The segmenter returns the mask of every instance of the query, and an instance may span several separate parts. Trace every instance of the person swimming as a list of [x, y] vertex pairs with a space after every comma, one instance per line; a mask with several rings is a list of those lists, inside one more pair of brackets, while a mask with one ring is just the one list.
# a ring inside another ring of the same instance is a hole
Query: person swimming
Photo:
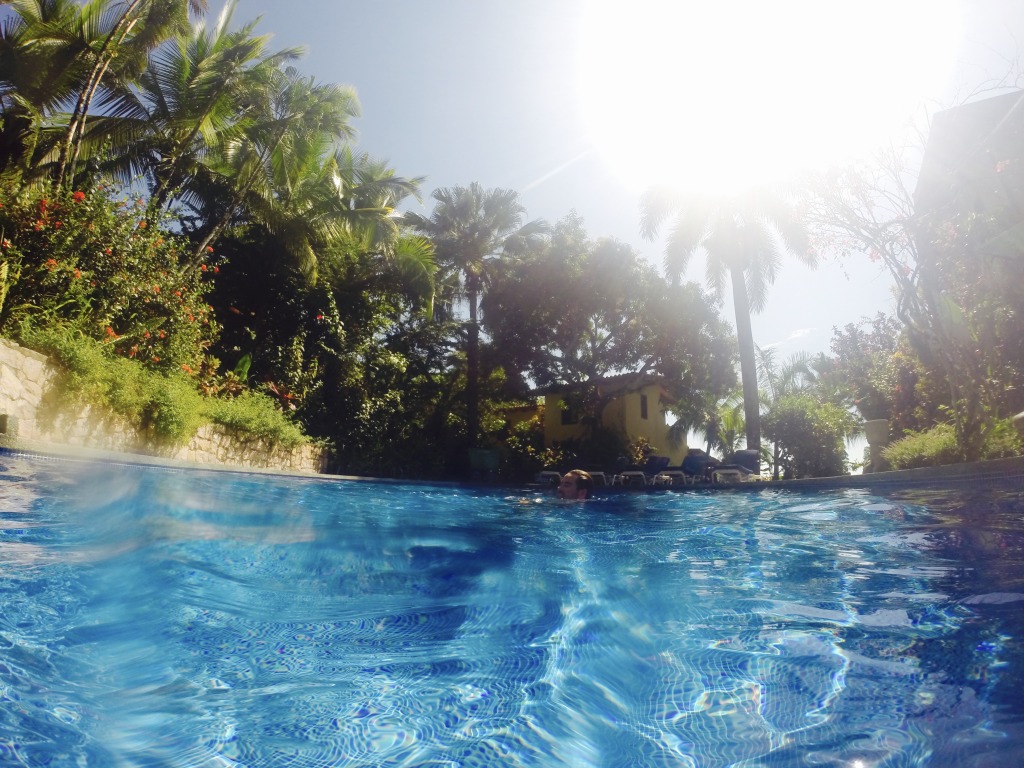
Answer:
[[589, 473], [583, 470], [575, 469], [568, 472], [562, 477], [556, 490], [557, 497], [561, 499], [574, 500], [585, 500], [589, 498], [593, 485], [593, 480]]

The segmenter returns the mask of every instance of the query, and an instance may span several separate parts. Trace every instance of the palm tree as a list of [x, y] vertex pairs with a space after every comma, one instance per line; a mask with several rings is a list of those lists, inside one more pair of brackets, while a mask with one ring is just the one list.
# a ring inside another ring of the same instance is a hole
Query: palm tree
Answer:
[[346, 145], [327, 155], [318, 144], [308, 143], [303, 150], [290, 154], [288, 163], [277, 167], [270, 197], [250, 195], [250, 216], [264, 227], [282, 246], [302, 272], [312, 280], [316, 277], [318, 255], [331, 243], [346, 242], [355, 251], [380, 258], [384, 264], [402, 275], [404, 284], [418, 301], [431, 305], [433, 293], [433, 248], [424, 237], [403, 233], [398, 225], [397, 206], [409, 196], [417, 196], [421, 179], [400, 177], [383, 161], [375, 160], [365, 153], [356, 153]]
[[478, 319], [479, 299], [488, 282], [489, 262], [502, 255], [524, 252], [549, 230], [547, 224], [540, 220], [522, 224], [524, 210], [515, 191], [502, 189], [487, 190], [475, 182], [466, 187], [439, 188], [433, 192], [435, 207], [429, 219], [414, 213], [404, 214], [405, 223], [431, 238], [435, 245], [437, 262], [442, 274], [459, 283], [469, 308], [469, 321], [467, 329], [467, 431], [471, 447], [476, 445], [479, 429], [478, 393], [479, 367], [479, 326]]
[[[313, 174], [333, 186], [337, 180], [323, 165], [325, 156], [336, 142], [351, 139], [354, 132], [348, 120], [359, 115], [359, 104], [353, 89], [331, 84], [320, 84], [288, 67], [266, 72], [265, 97], [254, 108], [255, 115], [242, 132], [224, 136], [205, 161], [205, 189], [194, 190], [203, 223], [192, 260], [193, 265], [197, 265], [212, 242], [239, 216], [247, 212], [263, 218], [276, 207], [287, 206], [287, 198], [294, 196], [296, 185]], [[334, 200], [338, 199], [336, 186]]]
[[83, 4], [65, 0], [12, 0], [13, 15], [6, 20], [0, 54], [3, 65], [0, 86], [4, 110], [5, 167], [11, 169], [11, 156], [18, 151], [22, 178], [47, 174], [59, 187], [73, 180], [90, 126], [94, 101], [100, 99], [102, 105], [121, 96], [145, 69], [149, 52], [187, 25], [189, 12], [204, 13], [207, 0], [87, 0]]
[[108, 79], [114, 81], [106, 86], [111, 90], [124, 86], [145, 70], [149, 52], [174, 35], [187, 29], [189, 12], [200, 15], [206, 12], [207, 0], [128, 0], [115, 6], [113, 0], [88, 0], [82, 10], [82, 18], [86, 27], [100, 31], [92, 36], [97, 41], [86, 53], [84, 74], [57, 158], [55, 180], [58, 187], [74, 176], [86, 131], [91, 105]]
[[806, 231], [790, 206], [781, 198], [762, 189], [752, 190], [744, 194], [715, 199], [694, 195], [685, 197], [666, 188], [652, 188], [641, 200], [641, 232], [646, 239], [654, 239], [663, 223], [671, 218], [673, 223], [665, 250], [664, 265], [666, 273], [673, 282], [679, 281], [693, 255], [699, 250], [706, 252], [706, 282], [721, 300], [727, 275], [731, 277], [741, 369], [747, 449], [760, 450], [760, 420], [756, 361], [750, 315], [763, 309], [767, 298], [767, 289], [775, 281], [784, 252], [790, 252], [812, 267], [817, 261], [807, 247]]
[[739, 448], [745, 427], [743, 408], [743, 402], [740, 392], [736, 391], [717, 403], [714, 412], [708, 414], [709, 418], [703, 429], [704, 436], [707, 444], [707, 451], [710, 454], [717, 449], [725, 461], [730, 461], [732, 457]]
[[147, 180], [150, 191], [147, 217], [152, 224], [161, 212], [175, 202], [193, 203], [197, 197], [195, 187], [206, 170], [203, 162], [228, 136], [239, 136], [252, 121], [256, 103], [265, 98], [266, 73], [300, 54], [294, 48], [268, 55], [265, 51], [269, 36], [253, 36], [255, 21], [233, 32], [227, 29], [235, 3], [228, 0], [216, 24], [209, 28], [201, 21], [154, 52], [148, 66], [131, 89], [121, 91], [105, 101], [103, 115], [92, 118], [86, 138], [108, 146], [99, 168], [127, 185], [140, 178]]
[[83, 22], [81, 5], [73, 0], [17, 0], [11, 3], [13, 12], [4, 21], [0, 44], [0, 107], [4, 115], [0, 129], [0, 167], [6, 177], [18, 181], [33, 181], [41, 161], [56, 144], [51, 125], [62, 108], [74, 102], [76, 92], [85, 77], [84, 57], [96, 42], [88, 36], [95, 31]]
[[[805, 390], [816, 382], [817, 376], [812, 357], [806, 353], [796, 353], [780, 363], [777, 358], [775, 349], [756, 347], [758, 377], [771, 411], [771, 405], [786, 395]], [[771, 462], [773, 469], [773, 479], [779, 479], [780, 457], [781, 449], [777, 440], [772, 447]]]

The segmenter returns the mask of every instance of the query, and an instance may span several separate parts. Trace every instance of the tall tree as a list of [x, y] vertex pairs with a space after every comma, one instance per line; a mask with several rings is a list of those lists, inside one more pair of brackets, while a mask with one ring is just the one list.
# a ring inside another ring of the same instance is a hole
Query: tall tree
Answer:
[[[811, 356], [806, 353], [797, 353], [782, 361], [778, 360], [775, 349], [755, 347], [759, 380], [768, 412], [775, 403], [792, 394], [801, 393], [815, 382], [816, 375]], [[772, 446], [771, 462], [774, 479], [779, 479], [781, 447], [776, 439]]]
[[31, 181], [40, 162], [57, 143], [49, 126], [54, 117], [74, 102], [76, 92], [85, 77], [85, 57], [95, 44], [96, 30], [83, 22], [81, 5], [73, 0], [18, 0], [10, 4], [13, 11], [4, 21], [0, 45], [0, 107], [4, 115], [0, 129], [0, 163], [4, 176], [17, 182]]
[[265, 50], [270, 36], [254, 36], [255, 21], [235, 30], [229, 29], [235, 4], [228, 1], [214, 26], [199, 22], [154, 53], [147, 68], [130, 94], [107, 107], [106, 116], [96, 121], [99, 132], [113, 140], [117, 149], [109, 170], [126, 180], [143, 175], [150, 185], [150, 216], [154, 216], [182, 194], [187, 201], [195, 191], [189, 187], [204, 170], [203, 160], [229, 136], [241, 134], [254, 118], [255, 105], [266, 96], [264, 87], [270, 71], [300, 55], [298, 48], [269, 53]]
[[432, 193], [436, 205], [429, 218], [413, 213], [405, 214], [405, 223], [431, 238], [436, 248], [436, 257], [442, 280], [448, 276], [450, 285], [462, 288], [456, 293], [465, 297], [469, 313], [467, 331], [467, 431], [471, 447], [477, 443], [479, 429], [479, 299], [488, 282], [491, 262], [504, 255], [523, 252], [547, 232], [547, 224], [540, 220], [522, 224], [524, 210], [515, 191], [502, 189], [485, 189], [475, 182], [466, 187], [439, 188]]
[[1024, 339], [1018, 319], [1024, 314], [1024, 295], [1021, 264], [1021, 195], [1024, 159], [1020, 138], [1024, 123], [1020, 90], [935, 114], [926, 147], [915, 141], [885, 148], [867, 161], [814, 179], [807, 199], [808, 219], [825, 246], [843, 258], [860, 253], [887, 270], [897, 289], [896, 316], [904, 323], [911, 346], [928, 374], [939, 374], [948, 392], [936, 401], [920, 403], [925, 411], [944, 405], [956, 431], [956, 446], [964, 460], [977, 461], [982, 455], [985, 437], [998, 418], [1024, 408], [1024, 391], [1016, 385], [1024, 372]]
[[624, 373], [661, 375], [674, 400], [672, 411], [681, 419], [691, 420], [706, 396], [717, 398], [734, 382], [733, 357], [727, 349], [732, 337], [709, 297], [694, 284], [667, 286], [652, 267], [629, 246], [611, 239], [590, 240], [580, 219], [572, 215], [555, 225], [549, 245], [503, 263], [481, 305], [484, 326], [510, 380], [527, 378], [538, 385], [575, 385], [585, 392], [585, 415], [596, 428], [608, 394], [600, 390], [602, 378]]
[[238, 217], [270, 210], [293, 194], [295, 184], [314, 175], [331, 184], [330, 174], [324, 174], [324, 158], [339, 142], [351, 139], [354, 133], [349, 121], [360, 113], [355, 91], [349, 87], [318, 83], [289, 66], [282, 70], [266, 72], [265, 96], [254, 108], [257, 114], [241, 134], [224, 136], [205, 162], [208, 169], [206, 188], [197, 194], [202, 222], [201, 229], [195, 233], [197, 245], [191, 261], [197, 265], [215, 239]]
[[176, 33], [187, 29], [189, 12], [205, 14], [207, 0], [128, 0], [118, 3], [113, 0], [88, 0], [81, 12], [84, 24], [102, 30], [85, 55], [86, 67], [73, 108], [68, 119], [65, 135], [59, 147], [55, 179], [58, 187], [74, 176], [92, 104], [107, 79], [124, 82], [133, 79], [145, 70], [149, 52]]
[[665, 220], [672, 219], [664, 259], [665, 272], [673, 282], [678, 282], [696, 251], [703, 250], [706, 255], [706, 281], [718, 297], [723, 296], [727, 273], [731, 279], [742, 378], [747, 449], [760, 450], [760, 419], [756, 361], [750, 315], [765, 308], [768, 289], [777, 276], [784, 252], [788, 251], [813, 267], [816, 261], [807, 244], [806, 232], [792, 207], [779, 197], [762, 188], [723, 198], [683, 195], [663, 187], [650, 189], [641, 200], [641, 233], [648, 239], [654, 239]]

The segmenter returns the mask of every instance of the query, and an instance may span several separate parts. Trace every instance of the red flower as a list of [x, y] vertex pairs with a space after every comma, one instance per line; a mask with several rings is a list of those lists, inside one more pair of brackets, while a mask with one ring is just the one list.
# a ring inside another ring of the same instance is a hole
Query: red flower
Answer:
[[154, 285], [153, 288], [154, 293], [159, 294], [160, 292], [160, 288], [158, 285]]
[[213, 267], [213, 271], [216, 275], [216, 273], [219, 273], [219, 268], [216, 266]]
[[147, 223], [144, 219], [138, 223], [138, 228], [140, 229], [144, 229], [147, 227]]
[[58, 220], [54, 223], [54, 227], [58, 229], [62, 227], [62, 222]]
[[160, 358], [159, 357], [154, 355], [152, 359], [153, 359], [153, 362], [159, 362], [160, 360]]
[[111, 255], [112, 253], [112, 248], [109, 247], [105, 249], [104, 252], [107, 255]]
[[207, 270], [207, 266], [206, 264], [202, 264], [200, 268], [202, 270], [200, 271], [206, 272]]
[[41, 220], [37, 220], [36, 224], [35, 222], [34, 228], [36, 231], [40, 231], [44, 229], [45, 223]]
[[214, 248], [211, 246], [207, 246], [206, 250], [208, 253], [212, 253], [214, 252]]
[[80, 191], [75, 191], [72, 196], [72, 199], [76, 202], [81, 202], [85, 200], [86, 196], [84, 192]]
[[80, 278], [82, 273], [80, 269], [75, 269], [74, 271], [74, 275], [75, 279], [79, 279]]
[[2, 243], [2, 247], [5, 248], [10, 248], [12, 244], [10, 240], [8, 239], [3, 239]]

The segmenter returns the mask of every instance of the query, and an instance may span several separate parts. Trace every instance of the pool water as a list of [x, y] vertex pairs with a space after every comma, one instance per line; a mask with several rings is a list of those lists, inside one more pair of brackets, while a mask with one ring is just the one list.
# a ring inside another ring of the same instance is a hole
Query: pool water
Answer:
[[563, 503], [535, 492], [332, 481], [79, 463], [0, 453], [0, 766], [310, 766], [845, 766], [1008, 766], [1024, 764], [1024, 499], [1019, 483], [981, 489], [801, 492], [778, 490], [618, 494], [581, 503]]

